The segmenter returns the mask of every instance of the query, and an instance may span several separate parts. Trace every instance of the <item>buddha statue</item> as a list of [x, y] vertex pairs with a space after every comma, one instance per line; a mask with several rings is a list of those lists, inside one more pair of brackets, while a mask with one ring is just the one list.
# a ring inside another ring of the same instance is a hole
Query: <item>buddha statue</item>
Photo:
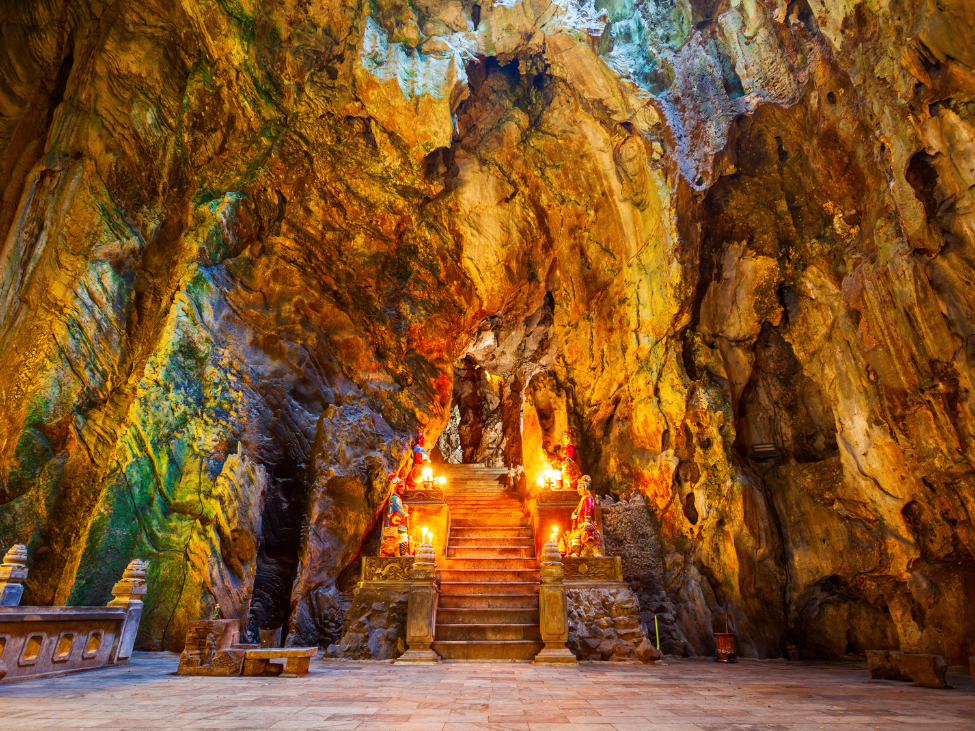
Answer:
[[409, 512], [402, 500], [401, 494], [404, 490], [404, 483], [395, 473], [390, 475], [391, 492], [388, 501], [383, 525], [380, 549], [380, 556], [411, 556], [409, 533]]
[[417, 434], [415, 443], [412, 449], [413, 453], [413, 466], [406, 479], [406, 489], [411, 490], [416, 490], [422, 481], [423, 468], [431, 464], [431, 460], [424, 447], [425, 438], [423, 430], [419, 430]]
[[590, 476], [586, 475], [577, 480], [577, 488], [581, 498], [579, 503], [572, 515], [571, 530], [566, 532], [560, 542], [560, 552], [564, 551], [565, 555], [577, 557], [595, 557], [601, 555], [598, 548], [599, 536], [596, 525], [595, 504], [595, 499], [592, 493]]
[[555, 463], [552, 468], [561, 473], [562, 490], [575, 490], [579, 479], [581, 475], [581, 471], [576, 462], [576, 447], [570, 430], [564, 430], [561, 445], [557, 448]]

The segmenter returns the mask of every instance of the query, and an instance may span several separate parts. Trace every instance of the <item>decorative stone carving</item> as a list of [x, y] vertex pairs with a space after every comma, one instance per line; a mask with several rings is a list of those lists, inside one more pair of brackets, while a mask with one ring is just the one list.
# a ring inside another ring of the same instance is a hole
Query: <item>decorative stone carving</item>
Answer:
[[432, 502], [445, 503], [444, 489], [417, 489], [415, 490], [407, 490], [402, 493], [402, 500], [407, 503], [420, 502]]
[[568, 582], [622, 582], [622, 566], [620, 557], [564, 557], [562, 561], [565, 573], [564, 580]]
[[541, 503], [555, 503], [576, 504], [578, 501], [578, 495], [575, 491], [567, 490], [546, 490], [538, 493], [538, 501]]
[[23, 592], [23, 583], [27, 576], [27, 547], [22, 544], [15, 544], [7, 552], [0, 567], [0, 606], [18, 606]]
[[539, 592], [540, 628], [541, 638], [546, 645], [535, 657], [535, 662], [566, 664], [575, 664], [578, 660], [566, 646], [569, 631], [568, 612], [565, 590], [562, 581], [564, 573], [560, 555], [557, 546], [554, 542], [547, 542], [543, 548], [541, 560], [541, 583]]
[[361, 581], [396, 581], [407, 582], [411, 581], [410, 571], [414, 561], [413, 557], [363, 557]]
[[229, 620], [214, 619], [194, 621], [190, 623], [187, 631], [184, 648], [180, 658], [177, 674], [182, 675], [233, 676], [240, 674], [243, 666], [244, 656], [244, 649], [231, 649], [239, 637], [240, 621], [235, 619]]
[[123, 574], [122, 579], [113, 586], [112, 593], [114, 598], [108, 606], [119, 606], [135, 600], [135, 597], [143, 596], [147, 593], [146, 576], [147, 564], [141, 560], [135, 559], [129, 563]]

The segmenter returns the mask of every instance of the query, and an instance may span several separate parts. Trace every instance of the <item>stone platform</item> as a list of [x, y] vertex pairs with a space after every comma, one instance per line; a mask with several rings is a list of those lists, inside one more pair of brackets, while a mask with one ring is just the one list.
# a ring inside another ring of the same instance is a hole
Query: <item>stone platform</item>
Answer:
[[746, 661], [732, 667], [701, 660], [666, 660], [667, 664], [654, 666], [595, 663], [568, 667], [480, 663], [451, 663], [424, 667], [314, 660], [309, 674], [297, 679], [176, 677], [177, 654], [136, 654], [128, 666], [85, 674], [5, 686], [0, 693], [0, 717], [4, 731], [101, 729], [133, 731], [171, 729], [309, 729], [335, 731], [474, 731], [483, 730], [509, 731], [723, 731], [728, 730], [865, 731], [952, 731], [973, 728], [975, 697], [971, 677], [952, 667], [947, 680], [956, 690], [931, 690], [883, 680], [871, 680], [865, 663], [798, 663]]

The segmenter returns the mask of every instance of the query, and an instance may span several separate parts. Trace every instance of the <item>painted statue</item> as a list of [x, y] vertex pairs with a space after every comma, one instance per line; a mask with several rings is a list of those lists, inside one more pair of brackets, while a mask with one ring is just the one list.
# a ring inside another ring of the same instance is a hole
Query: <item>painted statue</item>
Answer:
[[421, 429], [417, 434], [415, 443], [413, 447], [413, 466], [406, 479], [406, 489], [411, 490], [418, 489], [422, 481], [422, 477], [423, 469], [431, 465], [431, 460], [424, 447], [425, 437]]
[[387, 504], [383, 526], [380, 550], [380, 556], [411, 556], [409, 533], [409, 513], [402, 499], [401, 494], [404, 490], [404, 483], [395, 473], [390, 475], [390, 481], [392, 488]]
[[596, 508], [595, 499], [592, 493], [590, 476], [586, 475], [577, 480], [577, 486], [580, 496], [580, 501], [572, 516], [571, 530], [566, 532], [560, 542], [560, 551], [566, 555], [580, 557], [593, 557], [601, 555], [598, 548], [599, 536], [596, 524]]
[[562, 490], [575, 490], [579, 479], [581, 475], [581, 471], [576, 462], [576, 447], [570, 430], [563, 431], [562, 442], [556, 452], [556, 460], [552, 468], [561, 473]]

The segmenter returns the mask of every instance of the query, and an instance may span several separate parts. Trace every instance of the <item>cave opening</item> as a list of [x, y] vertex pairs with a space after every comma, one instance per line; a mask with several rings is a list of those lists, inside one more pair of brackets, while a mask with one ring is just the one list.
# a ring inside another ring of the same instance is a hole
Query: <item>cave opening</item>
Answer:
[[288, 460], [288, 464], [279, 463], [270, 470], [268, 486], [264, 496], [261, 531], [257, 552], [257, 564], [246, 629], [251, 641], [261, 641], [262, 633], [273, 646], [282, 646], [288, 632], [287, 626], [292, 607], [292, 589], [299, 570], [299, 553], [304, 525], [304, 511], [307, 494], [306, 479]]
[[539, 305], [527, 314], [496, 313], [483, 319], [472, 336], [467, 349], [455, 365], [449, 421], [439, 437], [433, 457], [449, 464], [482, 464], [487, 467], [505, 468], [521, 476], [541, 443], [536, 435], [538, 420], [533, 395], [553, 378], [552, 369], [557, 349], [556, 339], [553, 335], [554, 299], [548, 292]]

